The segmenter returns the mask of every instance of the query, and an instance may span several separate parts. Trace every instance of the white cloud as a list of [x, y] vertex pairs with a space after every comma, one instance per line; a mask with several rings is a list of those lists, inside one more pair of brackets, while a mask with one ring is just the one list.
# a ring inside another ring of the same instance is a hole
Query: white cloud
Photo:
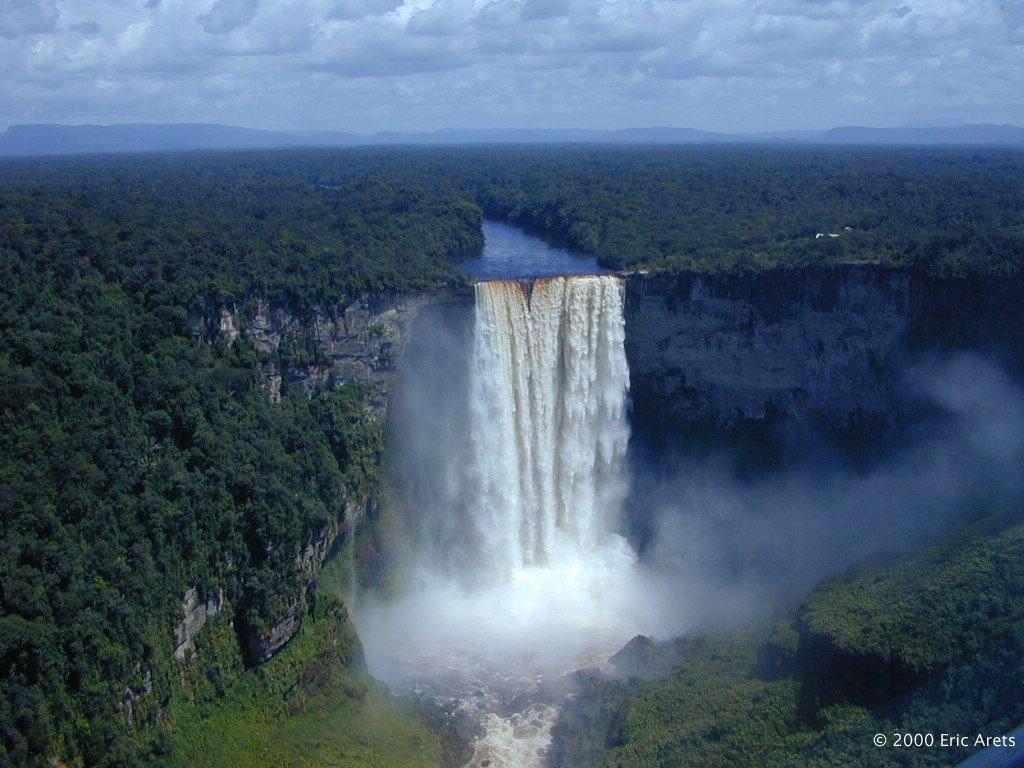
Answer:
[[206, 32], [213, 34], [224, 34], [243, 27], [251, 22], [259, 8], [259, 0], [216, 0], [210, 10], [197, 19]]
[[56, 27], [59, 13], [54, 0], [5, 0], [0, 6], [0, 37], [13, 38], [23, 35], [29, 35], [54, 31]]
[[355, 21], [369, 17], [383, 15], [391, 12], [402, 6], [402, 0], [336, 0], [328, 13], [328, 18], [350, 21]]
[[358, 130], [435, 128], [444, 126], [547, 125], [610, 127], [647, 124], [674, 124], [721, 130], [747, 130], [857, 123], [887, 124], [951, 121], [1024, 121], [1024, 4], [1009, 0], [289, 0], [136, 0], [1, 0], [0, 5], [0, 124], [33, 121], [203, 120], [272, 127], [328, 127]]

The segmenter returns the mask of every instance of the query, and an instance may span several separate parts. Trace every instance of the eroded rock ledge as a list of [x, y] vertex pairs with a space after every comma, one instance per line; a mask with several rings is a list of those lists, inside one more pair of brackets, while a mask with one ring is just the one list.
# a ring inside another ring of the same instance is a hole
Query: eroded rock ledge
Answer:
[[893, 370], [903, 353], [902, 342], [911, 323], [911, 280], [908, 274], [871, 265], [828, 269], [781, 270], [737, 275], [705, 276], [689, 274], [627, 278], [626, 341], [634, 406], [640, 419], [677, 427], [727, 429], [739, 423], [785, 416], [842, 426], [863, 419], [886, 421], [893, 412]]
[[363, 295], [334, 315], [317, 310], [307, 316], [258, 300], [243, 308], [236, 306], [217, 307], [196, 322], [197, 330], [208, 340], [222, 339], [229, 344], [239, 337], [247, 339], [265, 360], [264, 367], [268, 390], [277, 399], [283, 385], [299, 385], [309, 392], [353, 381], [369, 386], [368, 402], [378, 420], [384, 419], [388, 395], [411, 325], [423, 307], [439, 299], [438, 295], [429, 293], [405, 294], [380, 293]]
[[[318, 311], [303, 316], [284, 307], [257, 300], [245, 306], [211, 307], [203, 316], [193, 318], [194, 333], [207, 342], [231, 344], [242, 337], [257, 351], [269, 396], [279, 400], [283, 387], [299, 388], [310, 394], [320, 389], [338, 387], [351, 381], [367, 387], [366, 403], [370, 417], [382, 425], [386, 417], [388, 400], [412, 323], [424, 307], [444, 297], [428, 293], [402, 295], [384, 293], [363, 295], [334, 315]], [[247, 659], [256, 665], [265, 662], [286, 645], [300, 628], [305, 614], [308, 589], [312, 588], [337, 538], [347, 526], [350, 532], [360, 522], [373, 499], [339, 499], [339, 517], [315, 533], [295, 554], [295, 563], [306, 585], [269, 625], [258, 627], [236, 621], [236, 630]], [[208, 620], [222, 611], [223, 595], [202, 599], [195, 587], [186, 591], [181, 601], [182, 619], [175, 631], [174, 658], [182, 663], [194, 654], [194, 639]]]
[[968, 351], [992, 357], [1012, 371], [1024, 372], [1024, 285], [997, 277], [942, 278], [871, 264], [852, 264], [706, 276], [689, 273], [646, 276], [639, 274], [626, 275], [626, 350], [630, 366], [634, 425], [653, 434], [663, 444], [682, 443], [695, 437], [761, 430], [785, 421], [833, 433], [852, 433], [873, 439], [890, 427], [896, 416], [907, 364], [934, 351]]

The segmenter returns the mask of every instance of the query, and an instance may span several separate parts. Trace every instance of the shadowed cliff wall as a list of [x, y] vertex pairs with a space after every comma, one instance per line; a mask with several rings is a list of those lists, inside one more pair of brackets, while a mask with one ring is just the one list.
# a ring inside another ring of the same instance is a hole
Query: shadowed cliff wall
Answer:
[[937, 279], [915, 273], [867, 264], [706, 276], [686, 273], [653, 276], [631, 275], [626, 278], [626, 349], [630, 365], [634, 428], [646, 443], [658, 449], [693, 450], [716, 444], [756, 446], [770, 454], [794, 431], [828, 434], [838, 442], [860, 447], [887, 438], [905, 407], [903, 381], [908, 364], [932, 353], [969, 350], [991, 356], [1018, 376], [1024, 368], [1024, 286], [993, 278]]

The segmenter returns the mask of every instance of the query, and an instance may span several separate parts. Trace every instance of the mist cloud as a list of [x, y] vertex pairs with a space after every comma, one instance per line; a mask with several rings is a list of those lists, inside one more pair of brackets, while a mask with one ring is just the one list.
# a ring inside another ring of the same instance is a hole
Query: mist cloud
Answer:
[[489, 581], [480, 576], [492, 569], [470, 538], [477, 523], [464, 472], [472, 460], [468, 389], [471, 315], [469, 306], [443, 305], [419, 315], [403, 360], [402, 374], [392, 402], [389, 475], [393, 482], [388, 505], [395, 513], [386, 526], [393, 538], [399, 597], [362, 594], [354, 611], [373, 671], [398, 685], [419, 679], [482, 674], [481, 670], [510, 670], [516, 674], [550, 674], [601, 661], [638, 632], [660, 638], [777, 618], [793, 608], [816, 584], [865, 558], [895, 555], [930, 545], [957, 525], [1019, 499], [1024, 483], [1024, 394], [996, 364], [970, 355], [920, 362], [908, 371], [901, 392], [909, 418], [899, 443], [866, 468], [849, 466], [821, 448], [827, 441], [807, 437], [796, 466], [744, 481], [720, 455], [646, 467], [634, 456], [631, 508], [644, 518], [651, 535], [639, 554], [620, 536], [610, 535], [591, 551], [564, 552], [544, 567], [514, 569], [511, 578]]
[[976, 515], [998, 511], [1021, 492], [1024, 481], [1024, 395], [996, 366], [975, 357], [963, 357], [921, 365], [911, 372], [908, 384], [921, 405], [931, 406], [933, 416], [923, 421], [904, 447], [866, 471], [839, 468], [809, 455], [801, 468], [751, 482], [737, 482], [729, 468], [713, 460], [682, 465], [670, 479], [659, 481], [641, 475], [641, 507], [656, 520], [646, 563], [684, 591], [705, 589], [731, 598], [727, 611], [713, 607], [691, 618], [698, 623], [733, 622], [783, 609], [801, 598], [820, 581], [865, 557], [896, 554], [932, 543], [955, 524]]
[[[571, 671], [603, 664], [638, 633], [662, 639], [771, 621], [785, 616], [821, 581], [866, 558], [891, 557], [928, 546], [955, 527], [1019, 501], [1024, 483], [1024, 393], [994, 363], [964, 355], [920, 362], [909, 370], [899, 391], [900, 432], [858, 463], [846, 463], [825, 437], [793, 429], [795, 462], [752, 479], [729, 464], [740, 456], [650, 457], [635, 434], [630, 510], [643, 520], [628, 520], [622, 504], [625, 426], [619, 410], [581, 412], [581, 403], [621, 402], [626, 390], [625, 361], [590, 379], [591, 361], [613, 358], [608, 347], [580, 342], [584, 302], [552, 302], [556, 283], [533, 283], [529, 312], [518, 303], [523, 288], [499, 283], [477, 290], [477, 303], [439, 303], [420, 312], [412, 328], [390, 404], [386, 510], [377, 523], [391, 569], [387, 589], [362, 590], [349, 601], [372, 673], [402, 691], [452, 698], [485, 730], [472, 764], [534, 765], [549, 736], [556, 705], [572, 688]], [[607, 345], [620, 318], [613, 300], [595, 317]], [[559, 463], [590, 468], [579, 475], [548, 474]], [[630, 528], [650, 532], [643, 546], [624, 537]], [[564, 306], [576, 306], [575, 323], [558, 320]], [[606, 481], [595, 445], [604, 446]], [[575, 333], [574, 343], [548, 345]], [[525, 722], [532, 738], [516, 738]], [[534, 325], [534, 301], [543, 319]], [[580, 485], [596, 493], [576, 495]]]

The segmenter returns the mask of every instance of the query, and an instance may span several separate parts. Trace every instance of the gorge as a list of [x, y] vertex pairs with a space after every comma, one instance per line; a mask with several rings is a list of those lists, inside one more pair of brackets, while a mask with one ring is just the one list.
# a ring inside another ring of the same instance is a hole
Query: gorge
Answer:
[[[388, 464], [400, 480], [383, 501], [391, 565], [387, 597], [361, 590], [351, 603], [371, 671], [396, 689], [458, 703], [482, 729], [475, 738], [473, 765], [532, 765], [548, 744], [559, 703], [572, 688], [564, 674], [601, 664], [636, 634], [662, 638], [744, 617], [765, 614], [857, 557], [923, 540], [922, 517], [856, 520], [843, 506], [882, 478], [858, 485], [843, 471], [826, 475], [842, 489], [828, 496], [763, 487], [744, 499], [727, 479], [703, 488], [666, 482], [688, 466], [696, 478], [719, 477], [691, 459], [750, 443], [758, 460], [777, 467], [780, 453], [805, 457], [808, 434], [874, 450], [901, 444], [893, 435], [917, 396], [907, 378], [917, 361], [962, 350], [981, 352], [1010, 371], [1019, 366], [1019, 328], [1001, 321], [1020, 293], [1013, 286], [938, 280], [875, 265], [850, 265], [821, 269], [767, 271], [751, 276], [621, 275], [502, 279], [477, 282], [471, 293], [364, 297], [337, 320], [319, 319], [311, 326], [269, 307], [248, 320], [224, 314], [212, 333], [243, 333], [271, 351], [292, 333], [306, 334], [323, 354], [318, 363], [267, 370], [272, 391], [284, 382], [313, 389], [352, 379], [371, 384], [379, 419], [389, 412]], [[782, 526], [793, 508], [808, 516], [816, 505], [832, 508], [832, 518], [788, 518], [795, 533], [818, 543], [819, 558], [809, 557], [781, 572], [787, 553], [748, 541], [760, 518], [745, 510], [767, 505]], [[700, 522], [689, 547], [678, 542], [680, 519], [654, 511], [689, 497], [682, 524], [692, 527], [708, 509], [730, 521], [744, 546], [722, 545], [730, 538]], [[893, 480], [896, 499], [917, 493], [940, 510], [965, 502], [958, 497]], [[747, 560], [751, 572], [723, 579], [709, 554]], [[291, 612], [270, 635], [285, 643], [299, 626]], [[823, 546], [832, 525], [841, 525], [853, 544]], [[760, 567], [776, 584], [759, 592], [746, 582]], [[355, 567], [366, 575], [375, 567], [353, 553]], [[343, 531], [335, 528], [318, 546], [324, 552]], [[928, 541], [943, 524], [939, 513]]]

